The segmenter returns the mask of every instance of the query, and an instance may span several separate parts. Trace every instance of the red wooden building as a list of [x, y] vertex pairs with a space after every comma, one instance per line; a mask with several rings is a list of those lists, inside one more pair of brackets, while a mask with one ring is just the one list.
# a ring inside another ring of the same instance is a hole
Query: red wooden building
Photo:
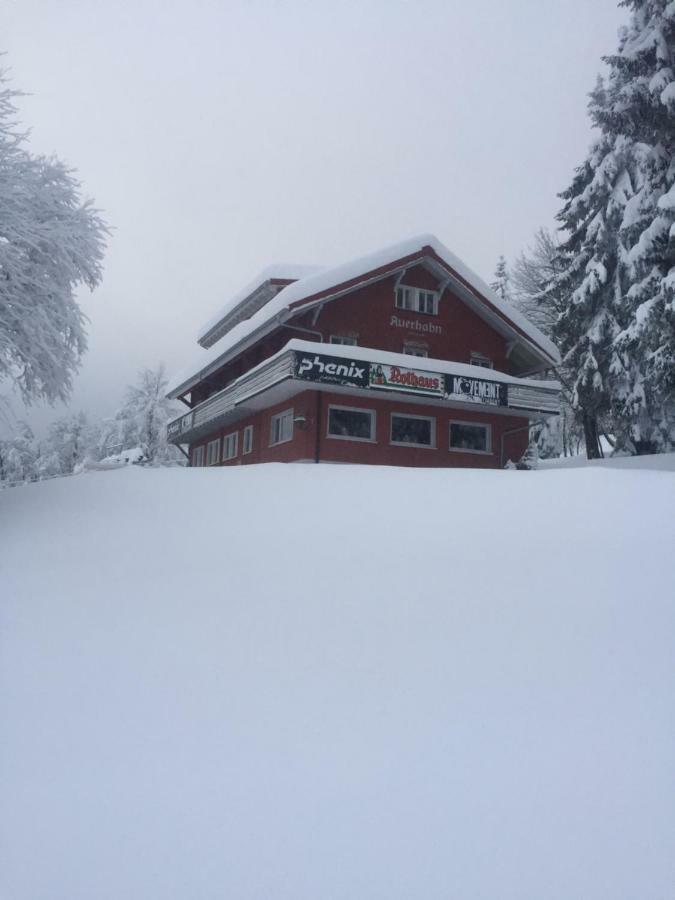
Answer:
[[427, 234], [331, 269], [315, 270], [290, 266], [267, 269], [207, 324], [198, 338], [202, 349], [191, 367], [174, 378], [168, 396], [182, 399], [190, 410], [169, 425], [169, 440], [186, 447], [192, 466], [282, 461], [374, 463], [387, 465], [501, 467], [520, 458], [528, 445], [528, 425], [558, 412], [559, 385], [540, 376], [560, 362], [556, 348], [540, 331], [495, 293], [434, 237]]

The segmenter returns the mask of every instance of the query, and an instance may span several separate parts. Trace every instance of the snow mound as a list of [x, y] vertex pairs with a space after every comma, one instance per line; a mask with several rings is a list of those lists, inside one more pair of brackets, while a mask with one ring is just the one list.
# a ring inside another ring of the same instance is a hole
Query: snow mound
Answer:
[[219, 469], [148, 469], [132, 466], [34, 485], [0, 494], [0, 722], [0, 896], [18, 900], [186, 900], [257, 900], [498, 898], [502, 900], [629, 900], [670, 896], [675, 883], [673, 765], [675, 746], [673, 686], [675, 476], [669, 472], [591, 468], [567, 471], [510, 472], [272, 465]]

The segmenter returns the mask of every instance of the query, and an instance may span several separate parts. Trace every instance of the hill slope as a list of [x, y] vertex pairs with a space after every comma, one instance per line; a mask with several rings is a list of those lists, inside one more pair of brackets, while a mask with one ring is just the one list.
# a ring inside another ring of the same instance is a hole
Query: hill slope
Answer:
[[0, 896], [13, 900], [384, 899], [627, 900], [671, 897], [675, 876], [674, 713], [675, 473], [602, 468], [531, 473], [386, 469], [331, 466], [267, 466], [211, 470], [122, 470], [64, 479], [0, 493], [0, 576], [2, 644], [0, 680]]

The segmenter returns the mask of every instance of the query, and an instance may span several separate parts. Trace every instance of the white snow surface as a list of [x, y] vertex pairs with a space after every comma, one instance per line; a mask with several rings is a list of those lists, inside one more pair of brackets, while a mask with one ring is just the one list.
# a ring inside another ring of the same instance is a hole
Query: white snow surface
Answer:
[[675, 880], [675, 709], [674, 472], [633, 468], [518, 472], [330, 466], [270, 465], [213, 469], [117, 469], [8, 490], [0, 494], [0, 722], [0, 896], [9, 900], [318, 900], [538, 900], [670, 898]]
[[432, 234], [423, 234], [386, 247], [378, 251], [331, 268], [325, 268], [312, 275], [299, 279], [282, 290], [251, 317], [233, 327], [211, 347], [205, 350], [201, 348], [189, 365], [169, 380], [168, 394], [174, 394], [197, 381], [208, 368], [223, 358], [257, 329], [270, 324], [278, 316], [288, 310], [291, 305], [355, 278], [360, 275], [393, 263], [420, 250], [429, 245], [439, 257], [479, 293], [516, 325], [555, 361], [560, 359], [557, 348], [545, 335], [513, 306], [503, 300], [476, 274]]
[[220, 308], [219, 312], [203, 325], [198, 334], [198, 340], [204, 337], [212, 328], [218, 324], [241, 303], [266, 282], [273, 279], [285, 280], [300, 279], [319, 272], [324, 267], [292, 263], [276, 263], [264, 268], [254, 279], [232, 297]]

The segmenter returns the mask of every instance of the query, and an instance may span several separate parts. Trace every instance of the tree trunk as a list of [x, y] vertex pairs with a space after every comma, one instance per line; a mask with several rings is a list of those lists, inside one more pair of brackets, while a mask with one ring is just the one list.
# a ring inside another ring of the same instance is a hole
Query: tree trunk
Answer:
[[583, 411], [583, 425], [587, 459], [598, 459], [602, 458], [598, 429], [598, 425], [596, 416], [588, 411]]

